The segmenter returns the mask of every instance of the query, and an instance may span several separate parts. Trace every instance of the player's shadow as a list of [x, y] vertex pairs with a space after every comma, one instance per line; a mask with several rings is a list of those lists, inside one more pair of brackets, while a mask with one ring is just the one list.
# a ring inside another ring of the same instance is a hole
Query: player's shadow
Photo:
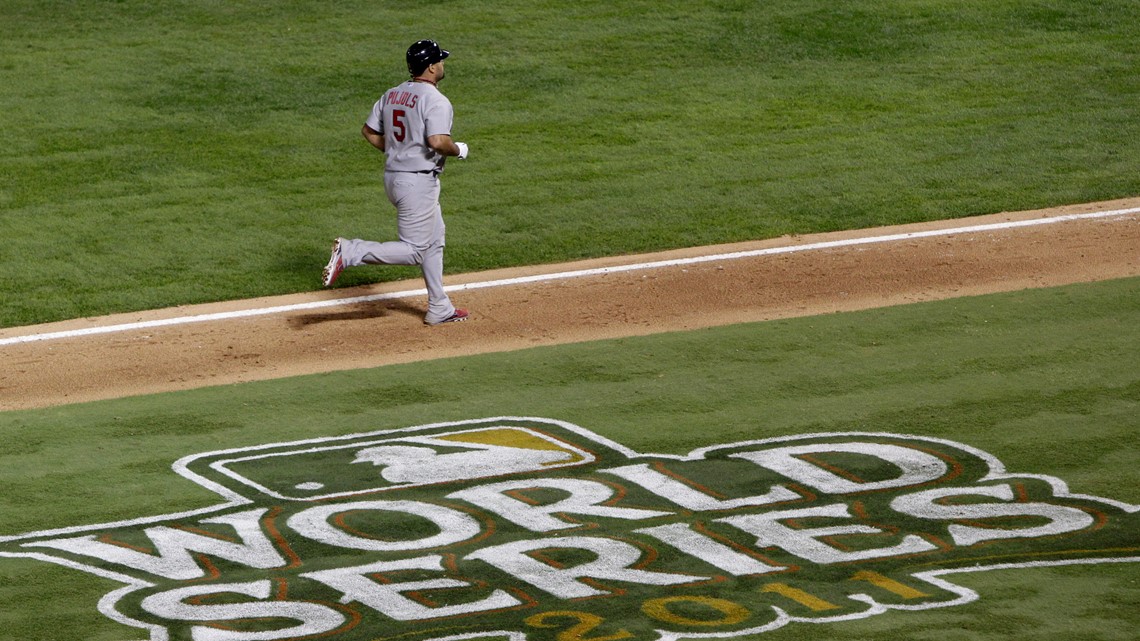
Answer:
[[403, 314], [421, 318], [426, 311], [399, 299], [379, 302], [358, 304], [347, 310], [334, 312], [305, 314], [290, 317], [288, 323], [292, 329], [302, 329], [308, 326], [322, 323], [343, 321], [364, 320], [379, 318], [395, 314]]

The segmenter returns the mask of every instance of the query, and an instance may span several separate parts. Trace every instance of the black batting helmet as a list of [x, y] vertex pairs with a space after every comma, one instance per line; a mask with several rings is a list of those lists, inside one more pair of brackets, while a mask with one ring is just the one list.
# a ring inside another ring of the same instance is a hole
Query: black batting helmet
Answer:
[[409, 72], [414, 76], [418, 76], [430, 65], [441, 61], [449, 56], [449, 52], [440, 48], [437, 42], [433, 40], [420, 40], [411, 45], [408, 49], [406, 55], [406, 60]]

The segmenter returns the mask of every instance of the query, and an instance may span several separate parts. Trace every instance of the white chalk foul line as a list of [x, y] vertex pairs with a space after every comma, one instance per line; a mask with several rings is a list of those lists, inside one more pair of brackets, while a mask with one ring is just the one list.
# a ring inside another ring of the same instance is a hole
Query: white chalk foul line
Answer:
[[[799, 252], [901, 241], [914, 239], [982, 232], [1060, 223], [1077, 220], [1122, 216], [1140, 213], [1140, 207], [1134, 208], [996, 223], [805, 244], [607, 267], [446, 286], [444, 291], [453, 292], [577, 278], [649, 269]], [[426, 289], [421, 289], [295, 304], [172, 318], [11, 337], [0, 339], [0, 346], [146, 329], [194, 323], [227, 320], [342, 306], [376, 301], [425, 296]]]

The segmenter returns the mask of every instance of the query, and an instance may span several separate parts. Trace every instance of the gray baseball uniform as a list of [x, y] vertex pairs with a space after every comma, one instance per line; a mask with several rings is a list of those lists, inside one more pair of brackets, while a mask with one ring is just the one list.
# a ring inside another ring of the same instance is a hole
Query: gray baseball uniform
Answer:
[[397, 211], [398, 241], [378, 242], [355, 239], [341, 240], [340, 249], [345, 267], [365, 264], [420, 265], [428, 294], [428, 310], [424, 321], [432, 325], [449, 317], [456, 311], [443, 287], [443, 251], [445, 243], [445, 227], [439, 202], [440, 186], [439, 175], [443, 170], [446, 158], [427, 145], [428, 136], [451, 133], [453, 110], [450, 102], [432, 83], [410, 80], [389, 90], [375, 104], [365, 124], [371, 129], [384, 135], [386, 158], [384, 180], [386, 194]]

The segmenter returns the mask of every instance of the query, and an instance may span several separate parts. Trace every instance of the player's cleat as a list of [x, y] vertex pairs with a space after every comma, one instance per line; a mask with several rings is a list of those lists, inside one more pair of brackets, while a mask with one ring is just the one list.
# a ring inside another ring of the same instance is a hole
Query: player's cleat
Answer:
[[328, 287], [332, 285], [344, 268], [344, 262], [341, 254], [340, 247], [341, 239], [337, 238], [334, 242], [329, 262], [325, 267], [323, 271], [323, 286]]
[[462, 322], [468, 319], [469, 314], [467, 310], [457, 308], [450, 316], [440, 321], [433, 323], [425, 322], [426, 324], [433, 325], [455, 322]]

